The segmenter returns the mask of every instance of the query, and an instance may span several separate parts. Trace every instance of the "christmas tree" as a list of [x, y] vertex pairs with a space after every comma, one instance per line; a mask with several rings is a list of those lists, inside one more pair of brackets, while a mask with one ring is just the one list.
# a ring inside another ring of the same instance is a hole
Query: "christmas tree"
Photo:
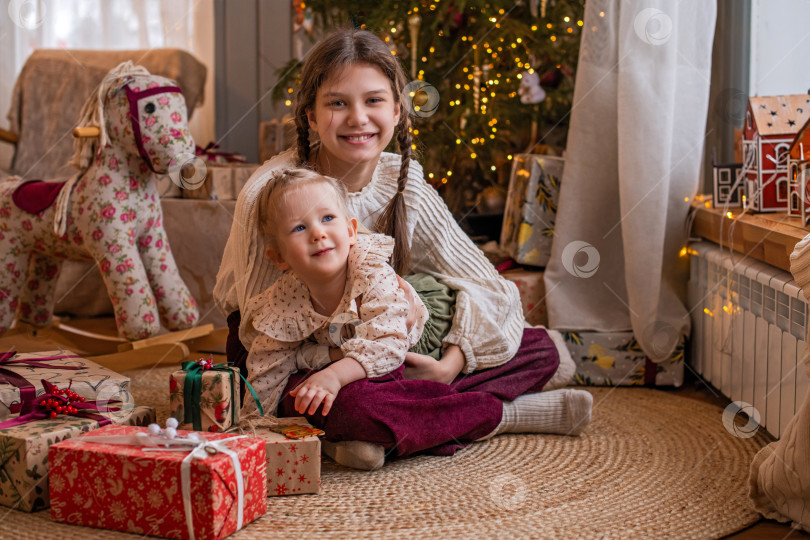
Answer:
[[[565, 144], [584, 9], [584, 0], [485, 1], [481, 0], [310, 0], [305, 4], [299, 0], [293, 3], [301, 19], [313, 22], [319, 33], [350, 25], [367, 29], [382, 37], [401, 61], [413, 81], [406, 89], [406, 102], [410, 97], [415, 151], [425, 170], [426, 179], [439, 189], [452, 210], [461, 214], [474, 207], [487, 188], [506, 189], [513, 155], [524, 152], [541, 153], [560, 149]], [[295, 90], [297, 58], [278, 71], [283, 75], [275, 96], [290, 106], [289, 95]]]

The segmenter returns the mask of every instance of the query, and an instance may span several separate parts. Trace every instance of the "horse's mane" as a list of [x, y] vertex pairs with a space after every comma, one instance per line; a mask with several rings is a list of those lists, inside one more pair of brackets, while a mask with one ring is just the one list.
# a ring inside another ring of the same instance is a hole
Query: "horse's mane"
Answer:
[[109, 141], [105, 128], [104, 109], [104, 101], [108, 91], [115, 87], [121, 80], [129, 76], [138, 75], [151, 75], [144, 67], [135, 65], [130, 61], [126, 61], [111, 70], [104, 78], [86, 101], [81, 111], [81, 115], [78, 121], [78, 126], [97, 126], [100, 132], [98, 137], [76, 137], [73, 142], [74, 152], [69, 164], [84, 172], [90, 165], [99, 147], [104, 147]]

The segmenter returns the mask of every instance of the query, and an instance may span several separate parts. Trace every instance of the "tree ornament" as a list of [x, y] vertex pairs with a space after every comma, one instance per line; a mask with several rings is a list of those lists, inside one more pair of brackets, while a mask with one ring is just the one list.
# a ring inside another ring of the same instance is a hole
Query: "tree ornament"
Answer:
[[526, 104], [534, 104], [542, 102], [547, 95], [540, 84], [540, 78], [536, 71], [523, 71], [518, 91], [521, 103]]
[[408, 19], [408, 24], [410, 32], [411, 46], [411, 79], [417, 79], [417, 54], [418, 50], [417, 46], [418, 42], [418, 35], [422, 20], [421, 16], [414, 12]]
[[412, 100], [415, 105], [421, 108], [427, 103], [428, 99], [428, 95], [425, 91], [420, 89], [420, 90], [416, 92]]

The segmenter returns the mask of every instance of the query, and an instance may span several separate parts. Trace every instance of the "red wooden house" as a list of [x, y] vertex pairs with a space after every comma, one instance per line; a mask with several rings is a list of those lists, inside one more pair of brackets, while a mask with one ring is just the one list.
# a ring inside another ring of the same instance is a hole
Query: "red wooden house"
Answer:
[[797, 95], [753, 97], [749, 100], [743, 132], [743, 167], [742, 171], [746, 185], [747, 207], [758, 212], [783, 211], [788, 210], [789, 202], [788, 159], [789, 149], [797, 133], [810, 117], [810, 95], [801, 94]]
[[810, 215], [810, 119], [804, 123], [791, 144], [788, 155], [788, 175], [790, 191], [790, 197], [789, 214], [802, 217], [802, 226], [806, 226]]

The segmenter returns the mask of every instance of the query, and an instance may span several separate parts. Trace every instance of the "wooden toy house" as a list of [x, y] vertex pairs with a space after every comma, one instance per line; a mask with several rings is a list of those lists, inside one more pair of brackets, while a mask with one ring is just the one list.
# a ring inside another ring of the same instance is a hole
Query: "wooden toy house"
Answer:
[[801, 216], [802, 225], [806, 227], [810, 214], [810, 120], [807, 120], [798, 132], [789, 149], [788, 156], [788, 174], [790, 193], [789, 215]]
[[713, 155], [713, 194], [712, 203], [714, 208], [743, 208], [745, 199], [745, 184], [742, 172], [742, 163], [735, 163], [717, 164]]
[[810, 117], [810, 95], [796, 95], [753, 97], [749, 99], [743, 131], [743, 159], [742, 174], [744, 178], [748, 208], [761, 212], [784, 211], [789, 205], [788, 158], [789, 148], [800, 128]]

